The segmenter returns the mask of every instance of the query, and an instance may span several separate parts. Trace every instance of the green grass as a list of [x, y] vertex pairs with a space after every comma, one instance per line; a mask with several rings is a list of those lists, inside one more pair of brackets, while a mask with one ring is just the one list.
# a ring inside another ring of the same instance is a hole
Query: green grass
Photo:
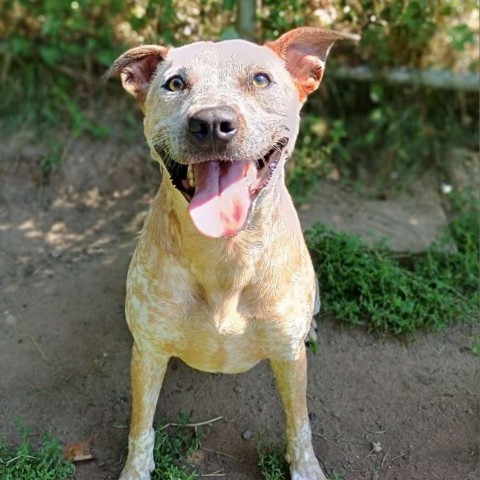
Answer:
[[193, 465], [188, 462], [187, 458], [200, 448], [203, 436], [200, 429], [187, 426], [188, 422], [187, 418], [183, 417], [178, 425], [173, 426], [163, 425], [156, 430], [155, 438], [154, 457], [156, 468], [152, 476], [152, 480], [191, 480], [196, 477], [198, 473]]
[[[29, 439], [30, 434], [29, 430], [19, 424], [18, 428], [20, 440], [14, 444], [10, 444], [0, 438], [0, 480], [70, 480], [74, 477], [75, 469], [73, 463], [64, 460], [63, 450], [60, 442], [49, 434], [44, 434], [36, 446]], [[202, 433], [198, 428], [188, 427], [186, 418], [182, 417], [178, 424], [171, 426], [163, 423], [156, 431], [155, 437], [154, 458], [157, 466], [151, 480], [191, 480], [198, 476], [198, 471], [188, 462], [188, 457], [200, 448]]]
[[[258, 465], [265, 480], [290, 480], [289, 466], [285, 459], [285, 450], [284, 445], [268, 445], [264, 442], [260, 441], [257, 448], [259, 456]], [[343, 480], [341, 476], [337, 473], [333, 473], [328, 476], [329, 480]]]
[[[399, 335], [411, 335], [419, 329], [440, 329], [457, 321], [475, 318], [480, 299], [478, 288], [479, 258], [479, 235], [478, 202], [463, 201], [460, 213], [449, 227], [444, 239], [430, 247], [424, 255], [399, 258], [383, 244], [369, 245], [356, 236], [337, 232], [319, 224], [308, 231], [306, 236], [321, 286], [324, 311], [331, 313], [343, 324], [366, 326], [369, 331]], [[449, 253], [447, 247], [454, 242], [457, 251]]]
[[21, 437], [18, 443], [11, 445], [4, 440], [0, 440], [0, 479], [5, 480], [64, 480], [73, 478], [75, 469], [72, 463], [64, 460], [62, 446], [58, 440], [47, 434], [43, 435], [37, 445], [33, 445], [29, 438], [29, 432], [26, 428], [19, 427]]
[[265, 480], [289, 480], [288, 465], [285, 459], [285, 451], [283, 445], [268, 445], [264, 442], [260, 441], [257, 448], [259, 456], [258, 465]]

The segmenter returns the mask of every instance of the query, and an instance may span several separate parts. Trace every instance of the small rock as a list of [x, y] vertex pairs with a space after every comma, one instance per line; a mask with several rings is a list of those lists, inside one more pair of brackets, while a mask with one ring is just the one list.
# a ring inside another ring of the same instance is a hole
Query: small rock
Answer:
[[379, 453], [383, 450], [380, 442], [373, 441], [372, 444], [372, 449], [374, 453]]
[[451, 193], [453, 189], [453, 188], [450, 184], [444, 183], [442, 183], [440, 188], [442, 193], [447, 195]]
[[253, 435], [253, 432], [249, 430], [246, 430], [242, 435], [242, 437], [243, 439], [248, 441], [252, 439]]
[[467, 412], [467, 414], [472, 415], [474, 414], [472, 413], [474, 413], [472, 409], [468, 409]]
[[9, 313], [6, 316], [5, 321], [6, 325], [10, 326], [14, 326], [15, 325], [17, 320], [15, 316], [13, 314]]
[[310, 421], [313, 422], [317, 419], [317, 414], [314, 412], [310, 412], [308, 415]]

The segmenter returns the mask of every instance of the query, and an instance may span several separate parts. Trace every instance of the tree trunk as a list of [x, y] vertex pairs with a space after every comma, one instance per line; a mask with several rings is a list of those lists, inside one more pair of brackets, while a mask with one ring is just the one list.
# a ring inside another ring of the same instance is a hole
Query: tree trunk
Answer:
[[250, 40], [254, 40], [257, 34], [256, 14], [257, 0], [237, 0], [237, 18], [236, 22], [237, 30], [241, 37]]

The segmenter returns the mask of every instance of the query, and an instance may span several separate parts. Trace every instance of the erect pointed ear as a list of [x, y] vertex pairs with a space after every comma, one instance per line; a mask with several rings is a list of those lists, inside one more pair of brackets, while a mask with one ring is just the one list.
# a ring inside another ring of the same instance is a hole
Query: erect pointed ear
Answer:
[[131, 49], [126, 52], [117, 59], [105, 74], [106, 79], [120, 74], [122, 84], [126, 91], [133, 95], [137, 100], [143, 110], [150, 82], [155, 73], [157, 66], [167, 55], [168, 49], [164, 47], [153, 45], [146, 45]]
[[297, 83], [301, 100], [304, 101], [308, 95], [317, 89], [322, 79], [328, 54], [331, 47], [336, 40], [344, 39], [357, 40], [361, 38], [357, 35], [340, 33], [321, 28], [305, 27], [290, 30], [275, 41], [266, 43], [266, 46], [273, 50], [278, 56], [284, 60], [286, 67]]

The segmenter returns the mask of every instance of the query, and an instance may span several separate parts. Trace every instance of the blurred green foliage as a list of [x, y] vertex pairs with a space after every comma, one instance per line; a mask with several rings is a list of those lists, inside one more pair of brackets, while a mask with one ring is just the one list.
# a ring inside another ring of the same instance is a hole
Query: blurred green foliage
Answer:
[[[348, 42], [336, 45], [327, 70], [326, 87], [308, 102], [294, 163], [289, 172], [289, 181], [294, 191], [305, 193], [320, 175], [335, 171], [343, 175], [353, 175], [366, 166], [392, 171], [435, 162], [439, 152], [450, 144], [472, 142], [477, 128], [478, 106], [475, 96], [449, 91], [440, 93], [418, 88], [391, 88], [375, 83], [362, 85], [352, 82], [330, 80], [328, 72], [338, 64], [349, 65], [366, 64], [380, 69], [394, 66], [447, 68], [457, 70], [475, 69], [478, 65], [478, 10], [475, 0], [292, 0], [265, 0], [258, 2], [256, 39], [260, 42], [280, 35], [291, 28], [303, 25], [318, 26], [362, 34], [362, 41], [357, 47]], [[96, 113], [120, 87], [113, 82], [100, 89], [100, 76], [117, 56], [127, 48], [143, 43], [179, 45], [200, 39], [225, 39], [238, 37], [235, 24], [237, 0], [4, 0], [0, 5], [0, 126], [5, 130], [23, 125], [32, 126], [41, 133], [54, 131], [59, 133], [48, 137], [51, 151], [43, 161], [45, 172], [50, 170], [61, 160], [62, 129], [68, 129], [75, 135], [86, 134], [96, 137], [108, 135], [109, 131], [98, 119]]]

